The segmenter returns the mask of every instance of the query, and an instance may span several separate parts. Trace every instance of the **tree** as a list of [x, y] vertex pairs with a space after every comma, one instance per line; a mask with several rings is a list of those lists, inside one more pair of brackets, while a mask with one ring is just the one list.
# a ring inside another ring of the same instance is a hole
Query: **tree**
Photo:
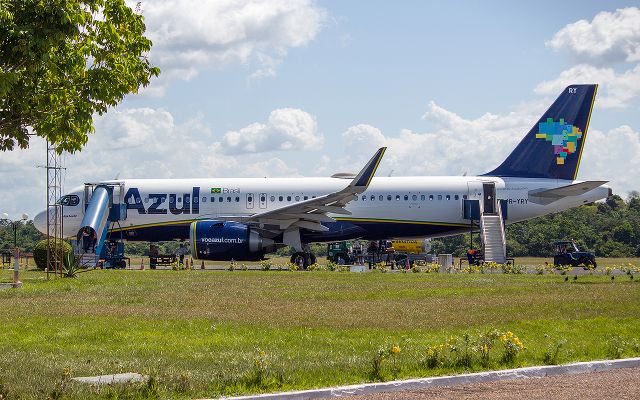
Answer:
[[153, 44], [144, 36], [145, 26], [141, 15], [127, 6], [124, 0], [0, 0], [0, 150], [11, 150], [17, 145], [25, 149], [29, 143], [29, 130], [56, 145], [59, 152], [80, 150], [87, 140], [87, 135], [94, 131], [93, 114], [104, 114], [110, 106], [116, 106], [126, 94], [137, 92], [141, 86], [147, 86], [152, 76], [159, 75], [159, 69], [150, 65], [146, 54]]

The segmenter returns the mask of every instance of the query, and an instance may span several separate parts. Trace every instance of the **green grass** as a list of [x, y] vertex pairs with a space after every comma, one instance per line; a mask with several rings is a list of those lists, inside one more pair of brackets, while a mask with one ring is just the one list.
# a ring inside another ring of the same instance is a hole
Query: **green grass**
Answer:
[[[564, 338], [567, 342], [560, 350], [558, 362], [640, 355], [640, 284], [637, 279], [611, 279], [607, 276], [582, 276], [575, 282], [558, 275], [450, 275], [401, 273], [275, 272], [251, 271], [96, 271], [80, 274], [79, 278], [46, 280], [45, 274], [34, 271], [23, 273], [23, 290], [0, 290], [0, 397], [43, 398], [49, 397], [86, 398], [198, 397], [305, 388], [364, 382], [374, 379], [406, 378], [481, 369], [480, 365], [462, 366], [447, 362], [431, 369], [422, 364], [428, 346], [443, 343], [451, 336], [474, 335], [493, 329], [514, 332], [527, 346], [512, 364], [501, 363], [499, 345], [492, 350], [489, 369], [542, 364], [545, 351]], [[155, 377], [152, 383], [97, 388], [69, 382], [66, 377], [117, 373], [138, 371]], [[372, 375], [372, 362], [380, 348], [387, 349], [396, 344], [402, 352], [383, 360], [379, 376]]]

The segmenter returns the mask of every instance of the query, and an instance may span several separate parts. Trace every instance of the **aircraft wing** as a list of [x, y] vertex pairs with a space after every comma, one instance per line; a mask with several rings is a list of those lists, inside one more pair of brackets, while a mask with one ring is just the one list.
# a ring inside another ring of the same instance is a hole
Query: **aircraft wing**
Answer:
[[329, 229], [320, 223], [336, 221], [328, 215], [329, 213], [347, 215], [352, 214], [343, 207], [358, 195], [366, 190], [387, 148], [382, 146], [363, 168], [343, 190], [281, 207], [280, 208], [257, 214], [244, 218], [242, 222], [257, 224], [262, 228], [269, 229], [284, 230], [297, 227], [317, 231], [325, 231]]
[[582, 194], [590, 191], [608, 182], [609, 181], [587, 181], [583, 182], [546, 190], [542, 189], [529, 191], [529, 200], [537, 204], [546, 205], [565, 197], [581, 195]]

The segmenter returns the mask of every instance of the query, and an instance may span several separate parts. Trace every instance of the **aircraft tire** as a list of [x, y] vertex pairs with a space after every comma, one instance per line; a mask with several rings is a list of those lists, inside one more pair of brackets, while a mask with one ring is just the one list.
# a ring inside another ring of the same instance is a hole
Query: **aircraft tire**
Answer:
[[301, 252], [296, 252], [291, 256], [290, 261], [293, 264], [297, 265], [300, 269], [305, 269], [308, 265], [308, 261], [306, 256], [305, 258], [305, 253]]

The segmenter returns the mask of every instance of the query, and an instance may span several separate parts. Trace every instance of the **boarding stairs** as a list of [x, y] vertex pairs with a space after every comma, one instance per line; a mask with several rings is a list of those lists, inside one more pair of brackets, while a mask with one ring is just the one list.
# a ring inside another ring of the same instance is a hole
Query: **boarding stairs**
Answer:
[[96, 266], [99, 260], [99, 257], [94, 253], [88, 253], [80, 252], [79, 256], [79, 260], [78, 260], [81, 267], [87, 268], [91, 267], [92, 268]]
[[504, 227], [504, 222], [500, 206], [495, 207], [495, 213], [488, 213], [482, 212], [480, 218], [480, 230], [483, 247], [484, 261], [487, 262], [495, 262], [501, 264], [506, 263], [506, 241]]
[[[119, 184], [85, 184], [85, 213], [77, 235], [74, 248], [76, 256], [83, 267], [96, 267], [101, 257], [109, 229], [110, 224], [126, 219], [126, 206], [123, 201], [123, 187]], [[84, 242], [90, 239], [90, 243]], [[89, 235], [83, 234], [88, 231]]]

